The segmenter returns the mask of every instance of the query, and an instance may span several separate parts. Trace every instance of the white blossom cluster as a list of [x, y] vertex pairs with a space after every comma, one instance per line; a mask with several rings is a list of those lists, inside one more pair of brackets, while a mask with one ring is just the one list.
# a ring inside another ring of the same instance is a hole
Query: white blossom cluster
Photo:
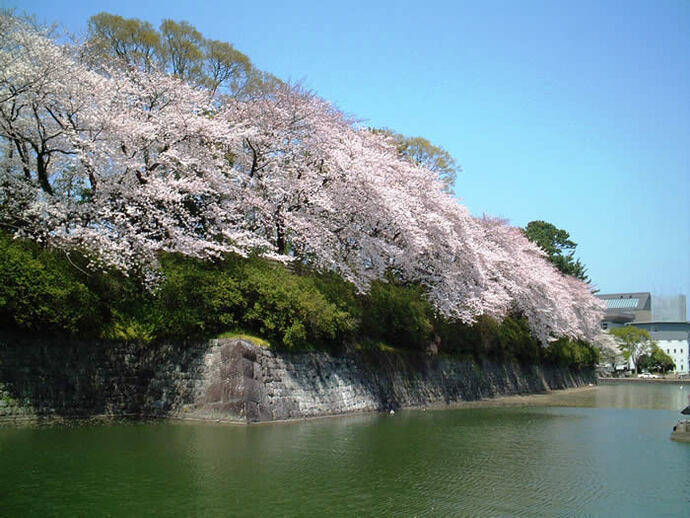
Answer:
[[79, 60], [79, 48], [59, 45], [40, 31], [11, 16], [1, 16], [0, 29], [0, 223], [16, 233], [63, 247], [77, 247], [92, 252], [95, 264], [128, 271], [139, 265], [155, 265], [158, 252], [167, 251], [207, 260], [227, 253], [258, 254], [284, 261], [300, 260], [318, 269], [335, 271], [362, 290], [391, 270], [400, 280], [423, 285], [433, 306], [444, 315], [469, 323], [481, 313], [501, 317], [516, 309], [527, 317], [532, 330], [544, 343], [561, 336], [585, 338], [595, 336], [602, 308], [585, 283], [559, 273], [518, 229], [491, 218], [475, 218], [447, 192], [436, 174], [401, 157], [392, 138], [360, 127], [324, 100], [295, 86], [283, 86], [248, 100], [224, 99], [163, 73], [103, 65], [95, 72]]

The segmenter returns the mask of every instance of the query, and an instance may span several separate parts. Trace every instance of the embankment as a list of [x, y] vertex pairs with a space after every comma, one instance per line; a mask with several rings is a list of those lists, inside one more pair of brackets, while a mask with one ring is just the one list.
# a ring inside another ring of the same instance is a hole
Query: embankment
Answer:
[[146, 345], [115, 343], [62, 341], [2, 335], [0, 339], [0, 421], [106, 416], [166, 417], [247, 422], [270, 421], [426, 406], [435, 406], [498, 396], [533, 393], [581, 386], [596, 382], [594, 371], [574, 371], [548, 366], [526, 366], [514, 364], [481, 363], [439, 356], [430, 357], [378, 352], [334, 355], [323, 352], [285, 353], [262, 348], [241, 340], [217, 340], [210, 343]]
[[622, 377], [618, 378], [610, 377], [598, 377], [598, 384], [617, 384], [621, 383], [654, 384], [672, 384], [685, 385], [690, 384], [690, 378], [685, 377], [683, 378], [650, 378]]

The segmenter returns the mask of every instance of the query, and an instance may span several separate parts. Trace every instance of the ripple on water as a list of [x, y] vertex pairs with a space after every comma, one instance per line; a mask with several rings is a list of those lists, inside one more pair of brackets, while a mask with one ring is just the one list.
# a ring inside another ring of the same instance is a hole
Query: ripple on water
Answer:
[[[0, 430], [0, 515], [131, 514], [274, 516], [335, 515], [452, 516], [463, 515], [500, 516], [609, 515], [614, 508], [619, 515], [685, 516], [690, 493], [690, 445], [671, 442], [668, 435], [678, 413], [663, 409], [627, 408], [637, 395], [610, 393], [598, 401], [621, 402], [617, 408], [573, 407], [478, 408], [428, 412], [404, 411], [393, 416], [375, 415], [252, 427], [235, 427], [172, 423], [122, 424], [28, 430]], [[641, 406], [663, 399], [663, 393], [643, 398]]]

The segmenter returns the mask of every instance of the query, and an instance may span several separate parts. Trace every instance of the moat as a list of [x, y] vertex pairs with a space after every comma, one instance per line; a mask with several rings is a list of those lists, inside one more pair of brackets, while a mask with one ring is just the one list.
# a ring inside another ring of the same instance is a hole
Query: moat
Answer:
[[509, 400], [510, 406], [461, 407], [447, 410], [412, 410], [286, 423], [245, 426], [167, 421], [98, 423], [0, 428], [0, 514], [8, 516], [107, 515], [245, 516], [462, 515], [542, 516], [569, 515], [682, 516], [690, 504], [690, 445], [669, 441], [670, 431], [690, 393], [690, 386], [619, 384]]

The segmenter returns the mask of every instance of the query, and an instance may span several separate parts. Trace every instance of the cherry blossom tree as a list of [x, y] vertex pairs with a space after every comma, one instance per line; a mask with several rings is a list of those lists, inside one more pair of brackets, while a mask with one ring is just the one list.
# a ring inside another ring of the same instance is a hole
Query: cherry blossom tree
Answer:
[[624, 362], [624, 357], [621, 351], [619, 341], [612, 335], [605, 331], [599, 333], [592, 342], [592, 344], [599, 349], [602, 361], [602, 363], [607, 364], [610, 366], [611, 371], [615, 372], [618, 365], [622, 365]]
[[593, 295], [589, 286], [582, 281], [562, 274], [550, 263], [546, 261], [544, 252], [526, 238], [519, 228], [509, 226], [500, 220], [485, 217], [478, 220], [484, 228], [487, 241], [492, 242], [492, 246], [484, 248], [491, 253], [489, 270], [498, 286], [510, 296], [513, 308], [526, 316], [534, 334], [544, 343], [556, 337], [567, 336], [574, 338], [593, 338], [598, 332], [600, 319], [603, 311], [603, 304]]
[[61, 47], [17, 19], [3, 20], [8, 30], [3, 46], [0, 85], [0, 135], [4, 142], [2, 177], [3, 222], [21, 233], [64, 246], [80, 246], [95, 252], [101, 260], [124, 270], [136, 262], [155, 262], [156, 251], [174, 251], [201, 258], [232, 252], [245, 253], [263, 245], [253, 233], [246, 231], [241, 223], [244, 215], [238, 208], [246, 198], [229, 158], [248, 130], [216, 117], [207, 91], [193, 87], [173, 77], [153, 72], [111, 70], [109, 74], [96, 74], [77, 62], [69, 47]]
[[585, 283], [559, 273], [546, 259], [544, 253], [519, 230], [495, 218], [475, 218], [449, 194], [438, 174], [420, 161], [406, 159], [393, 136], [363, 128], [326, 101], [299, 87], [279, 84], [269, 91], [243, 99], [213, 97], [216, 84], [207, 89], [146, 67], [110, 66], [106, 60], [94, 65], [81, 59], [79, 46], [57, 45], [48, 35], [17, 18], [1, 16], [0, 27], [0, 223], [19, 234], [64, 247], [79, 247], [92, 253], [97, 262], [125, 270], [155, 264], [158, 252], [166, 251], [206, 259], [229, 253], [258, 253], [287, 262], [298, 260], [317, 269], [335, 271], [365, 292], [372, 281], [392, 275], [401, 282], [420, 285], [439, 314], [469, 323], [482, 313], [499, 318], [516, 311], [527, 317], [531, 330], [544, 344], [558, 337], [589, 338], [596, 334], [602, 307]]

